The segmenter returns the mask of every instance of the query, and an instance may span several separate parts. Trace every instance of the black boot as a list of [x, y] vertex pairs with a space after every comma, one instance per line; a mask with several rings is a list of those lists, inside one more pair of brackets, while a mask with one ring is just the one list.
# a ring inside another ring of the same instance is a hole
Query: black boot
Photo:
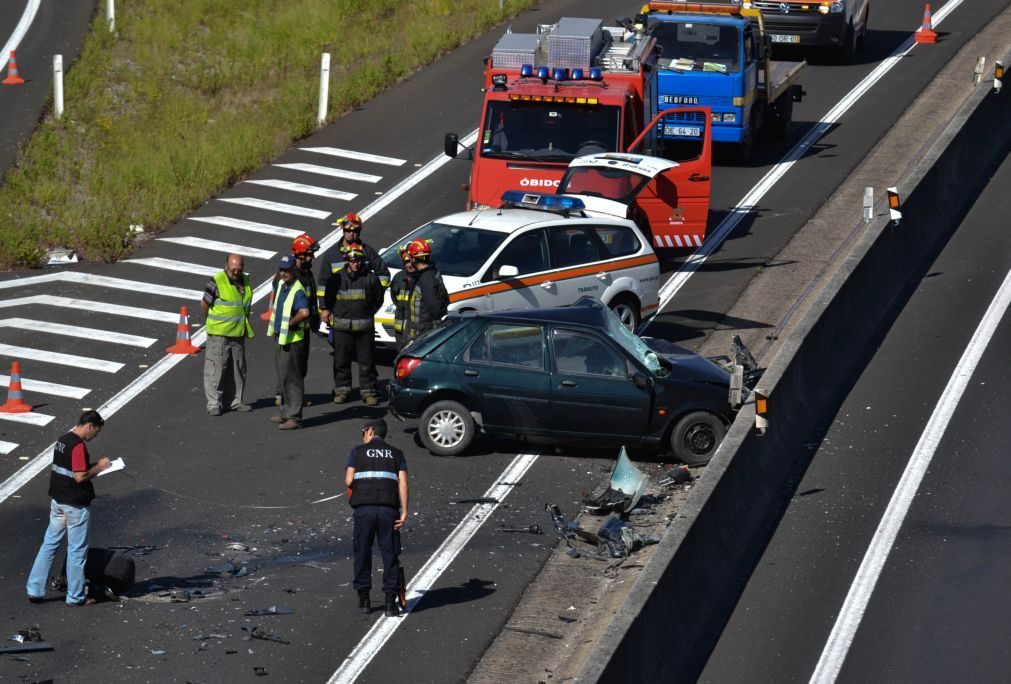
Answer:
[[399, 607], [396, 596], [386, 595], [385, 598], [385, 605], [384, 609], [386, 617], [396, 617], [400, 615]]
[[367, 590], [358, 590], [359, 605], [360, 613], [367, 615], [371, 612], [371, 605], [369, 591]]

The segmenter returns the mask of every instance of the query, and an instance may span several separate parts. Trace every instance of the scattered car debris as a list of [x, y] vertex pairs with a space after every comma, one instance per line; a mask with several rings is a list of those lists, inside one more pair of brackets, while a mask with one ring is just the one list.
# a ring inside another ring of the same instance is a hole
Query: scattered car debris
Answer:
[[20, 630], [9, 638], [10, 641], [15, 641], [19, 643], [36, 643], [44, 641], [38, 626], [33, 625], [24, 630]]
[[562, 639], [563, 635], [536, 629], [529, 629], [506, 626], [502, 629], [536, 636], [540, 636], [558, 640]]
[[290, 645], [290, 641], [282, 637], [261, 630], [259, 626], [245, 627], [241, 628], [248, 633], [247, 639], [255, 639], [274, 642], [286, 645]]
[[150, 650], [151, 655], [165, 655], [167, 651], [163, 650]]
[[306, 561], [300, 564], [307, 567], [315, 568], [324, 572], [328, 572], [330, 568], [326, 567], [321, 563], [317, 561]]
[[479, 497], [475, 498], [461, 499], [449, 502], [451, 505], [462, 504], [500, 504], [499, 499], [492, 497]]
[[52, 266], [79, 263], [79, 258], [75, 251], [69, 248], [56, 249], [46, 252], [46, 265]]
[[626, 449], [622, 447], [606, 487], [600, 492], [591, 495], [583, 499], [587, 512], [596, 515], [605, 515], [611, 512], [627, 512], [634, 509], [642, 496], [649, 481], [648, 476], [635, 466], [628, 457]]
[[290, 608], [276, 605], [263, 609], [256, 609], [247, 611], [243, 614], [246, 616], [260, 616], [281, 615], [292, 614], [295, 612]]
[[253, 671], [256, 676], [266, 676], [268, 673], [264, 667], [254, 666]]
[[558, 619], [568, 624], [568, 623], [572, 623], [577, 622], [577, 618], [567, 617], [569, 616], [557, 615]]
[[544, 534], [538, 524], [532, 524], [525, 528], [497, 528], [497, 531], [502, 532], [506, 532], [527, 533], [537, 535]]
[[599, 543], [598, 550], [606, 549], [607, 555], [612, 558], [624, 558], [639, 550], [646, 545], [655, 544], [660, 541], [659, 537], [639, 535], [633, 528], [616, 516], [612, 515], [597, 532]]
[[192, 637], [190, 637], [194, 640], [201, 641], [207, 641], [213, 639], [225, 639], [231, 636], [228, 634], [211, 633], [209, 634], [204, 634]]
[[663, 487], [669, 487], [690, 484], [693, 480], [692, 476], [687, 466], [675, 466], [668, 470], [667, 477], [659, 481], [659, 485]]
[[249, 551], [249, 547], [247, 545], [237, 542], [232, 542], [226, 545], [226, 549], [236, 551], [242, 551], [244, 552]]

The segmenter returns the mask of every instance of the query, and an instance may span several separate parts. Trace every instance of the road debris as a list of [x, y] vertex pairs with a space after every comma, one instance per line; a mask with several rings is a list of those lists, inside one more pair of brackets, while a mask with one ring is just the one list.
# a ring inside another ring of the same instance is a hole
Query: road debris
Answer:
[[537, 535], [544, 534], [538, 524], [532, 524], [524, 528], [507, 528], [503, 527], [496, 530], [500, 532], [521, 533], [527, 533]]
[[461, 499], [454, 501], [449, 501], [450, 505], [465, 504], [498, 504], [500, 503], [499, 499], [492, 497], [479, 497], [475, 498]]
[[538, 636], [559, 640], [564, 637], [560, 634], [554, 633], [541, 630], [521, 628], [507, 626], [502, 629], [509, 631]]
[[253, 671], [256, 676], [266, 676], [268, 673], [264, 667], [254, 666]]
[[20, 630], [9, 638], [10, 641], [14, 641], [20, 643], [33, 643], [42, 642], [43, 640], [39, 627], [32, 625], [26, 629]]
[[647, 475], [637, 468], [630, 460], [624, 447], [622, 447], [606, 487], [601, 488], [587, 496], [583, 500], [586, 512], [596, 515], [605, 515], [612, 512], [627, 512], [633, 510], [637, 505], [644, 492], [649, 480]]
[[286, 645], [290, 645], [290, 641], [277, 635], [263, 631], [257, 626], [247, 627], [245, 626], [241, 628], [249, 633], [246, 639], [255, 639], [274, 642]]
[[292, 614], [295, 612], [290, 608], [276, 605], [268, 608], [249, 610], [244, 613], [245, 616], [262, 616], [281, 615]]

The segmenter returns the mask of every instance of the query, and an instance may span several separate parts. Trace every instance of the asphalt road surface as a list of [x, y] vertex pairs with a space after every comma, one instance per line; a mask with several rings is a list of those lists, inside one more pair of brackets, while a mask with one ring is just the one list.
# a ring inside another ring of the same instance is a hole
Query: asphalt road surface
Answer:
[[[349, 510], [338, 496], [346, 451], [359, 437], [360, 420], [383, 413], [356, 403], [340, 408], [328, 403], [330, 358], [324, 342], [314, 339], [304, 430], [280, 435], [270, 423], [274, 378], [269, 341], [260, 330], [250, 345], [247, 396], [257, 411], [207, 417], [200, 382], [202, 359], [163, 356], [174, 337], [181, 304], [195, 312], [200, 289], [228, 251], [243, 249], [253, 283], [266, 282], [296, 233], [329, 234], [333, 219], [351, 210], [366, 216], [364, 240], [382, 247], [426, 220], [462, 208], [469, 163], [440, 157], [443, 133], [474, 131], [480, 104], [481, 60], [502, 32], [497, 28], [306, 140], [146, 244], [124, 263], [19, 273], [0, 283], [0, 362], [18, 359], [37, 424], [0, 421], [0, 524], [12, 532], [0, 568], [0, 605], [12, 632], [37, 623], [57, 650], [21, 661], [0, 661], [0, 677], [156, 681], [168, 672], [181, 681], [247, 681], [256, 666], [291, 681], [316, 681], [332, 675], [378, 619], [354, 615], [348, 556]], [[363, 681], [378, 681], [410, 670], [420, 682], [463, 680], [545, 559], [551, 538], [497, 534], [494, 527], [545, 523], [544, 502], [574, 509], [576, 499], [609, 471], [608, 454], [537, 454], [521, 445], [488, 442], [467, 458], [435, 459], [416, 446], [410, 433], [397, 425], [391, 441], [406, 450], [415, 493], [403, 559], [411, 574], [432, 557], [442, 569], [384, 645], [371, 638], [377, 654], [363, 670]], [[859, 99], [825, 138], [759, 201], [755, 219], [746, 219], [677, 294], [650, 333], [692, 345], [717, 323], [754, 275], [818, 207], [958, 47], [1006, 3], [984, 0], [945, 18], [943, 43], [915, 50]], [[157, 548], [136, 558], [139, 578], [151, 599], [73, 612], [57, 598], [40, 607], [23, 602], [24, 579], [46, 523], [45, 475], [21, 482], [49, 465], [50, 446], [84, 407], [101, 407], [110, 421], [92, 449], [96, 455], [124, 456], [129, 470], [98, 482], [93, 545]], [[815, 62], [802, 80], [809, 97], [795, 109], [794, 144], [919, 25], [923, 5], [907, 0], [874, 5], [866, 51], [854, 66]], [[789, 147], [764, 146], [752, 166], [715, 168], [712, 226], [723, 220]], [[550, 2], [512, 22], [515, 32], [564, 16], [615, 16], [613, 2]], [[293, 616], [245, 617], [243, 612], [275, 605], [292, 607]], [[252, 624], [292, 642], [243, 640]], [[503, 506], [453, 504], [495, 492]], [[248, 568], [241, 578], [220, 571], [226, 559]], [[190, 601], [169, 604], [171, 591], [190, 590]], [[225, 548], [231, 540], [247, 544], [249, 553]], [[682, 262], [673, 254], [664, 267], [669, 274]]]
[[[1008, 306], [1011, 246], [1005, 223], [1011, 207], [1006, 190], [1011, 179], [1011, 161], [1005, 161], [938, 259], [932, 265], [834, 418], [700, 679], [707, 682], [779, 682], [830, 681], [836, 672], [840, 682], [1006, 682], [1011, 662], [1003, 637], [1011, 627], [1005, 590], [1011, 566], [1006, 552], [1009, 426], [1004, 416], [1004, 390], [1011, 378], [1005, 352], [1011, 342], [1011, 319], [995, 305]], [[923, 481], [906, 489], [907, 507], [892, 494], [918, 470]], [[974, 369], [961, 360], [972, 340], [984, 349]], [[996, 327], [989, 341], [976, 331], [987, 316]], [[964, 379], [964, 394], [954, 397], [945, 387]], [[826, 647], [834, 628], [834, 649]]]

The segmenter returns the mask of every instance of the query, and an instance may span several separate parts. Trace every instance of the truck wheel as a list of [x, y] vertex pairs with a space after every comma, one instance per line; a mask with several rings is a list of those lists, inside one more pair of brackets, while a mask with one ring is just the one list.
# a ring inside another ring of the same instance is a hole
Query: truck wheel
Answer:
[[638, 327], [640, 320], [640, 311], [639, 306], [634, 297], [626, 294], [620, 294], [611, 301], [609, 306], [621, 321], [624, 326], [634, 333]]
[[843, 43], [839, 50], [838, 57], [840, 63], [845, 64], [851, 64], [855, 59], [857, 48], [857, 37], [852, 23], [850, 23], [845, 32]]
[[778, 140], [786, 140], [789, 138], [792, 126], [792, 121], [793, 99], [789, 91], [782, 95], [776, 105], [775, 110], [776, 116], [775, 121], [770, 130], [773, 137]]
[[720, 418], [714, 414], [702, 411], [697, 411], [686, 415], [677, 422], [672, 430], [670, 440], [673, 453], [681, 462], [691, 466], [704, 465], [712, 458], [726, 433], [726, 427]]
[[742, 164], [748, 164], [751, 160], [753, 155], [755, 140], [755, 119], [756, 113], [752, 111], [748, 127], [745, 131], [740, 144], [738, 147], [737, 158], [738, 162]]
[[434, 403], [424, 410], [419, 421], [419, 436], [425, 447], [433, 454], [439, 456], [455, 456], [463, 452], [472, 441], [475, 433], [475, 424], [470, 412], [461, 404], [452, 400], [442, 400]]

